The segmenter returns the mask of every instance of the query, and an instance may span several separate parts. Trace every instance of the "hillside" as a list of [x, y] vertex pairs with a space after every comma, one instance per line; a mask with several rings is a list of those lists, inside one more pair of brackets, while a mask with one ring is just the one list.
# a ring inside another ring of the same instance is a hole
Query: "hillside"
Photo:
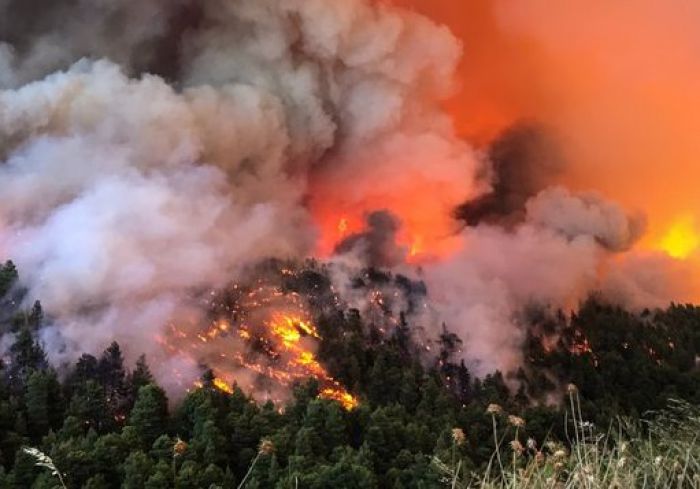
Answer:
[[[85, 353], [77, 363], [56, 369], [47, 363], [40, 336], [46, 321], [38, 304], [28, 312], [14, 305], [23, 292], [12, 285], [18, 276], [12, 264], [5, 265], [2, 275], [4, 331], [15, 335], [5, 357], [0, 394], [0, 450], [2, 457], [2, 487], [54, 488], [57, 482], [49, 470], [36, 466], [34, 457], [20, 449], [33, 446], [49, 456], [64, 476], [66, 487], [107, 488], [125, 487], [166, 488], [236, 487], [247, 476], [245, 487], [303, 487], [322, 488], [385, 487], [406, 488], [449, 487], [458, 464], [460, 484], [486, 473], [497, 479], [499, 471], [494, 461], [494, 427], [502, 459], [524, 467], [548, 453], [547, 444], [576, 452], [578, 430], [607, 432], [621, 415], [634, 420], [652, 419], [674, 399], [700, 404], [700, 371], [697, 364], [700, 341], [700, 308], [682, 305], [636, 315], [591, 299], [575, 314], [532, 312], [523, 369], [507, 377], [498, 371], [481, 378], [474, 377], [463, 362], [453, 363], [453, 354], [462, 346], [459, 339], [445, 328], [437, 354], [428, 362], [403, 315], [395, 330], [382, 334], [356, 312], [322, 302], [324, 275], [306, 269], [289, 277], [284, 286], [310, 298], [320, 339], [318, 360], [358, 401], [350, 407], [322, 396], [318, 378], [300, 379], [293, 384], [291, 397], [282, 403], [257, 402], [237, 386], [220, 386], [213, 372], [205, 367], [198, 387], [192, 386], [183, 398], [169, 403], [165, 391], [157, 385], [144, 356], [134, 365], [126, 365], [117, 342], [96, 357]], [[373, 280], [395, 280], [376, 271]], [[578, 425], [564, 413], [573, 407]]]

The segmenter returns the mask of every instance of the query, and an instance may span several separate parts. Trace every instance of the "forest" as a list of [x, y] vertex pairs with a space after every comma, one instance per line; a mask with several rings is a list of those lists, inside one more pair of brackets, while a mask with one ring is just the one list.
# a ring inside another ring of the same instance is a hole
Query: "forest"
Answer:
[[[348, 410], [332, 400], [318, 398], [319, 384], [313, 379], [295, 384], [291, 398], [283, 405], [257, 402], [235, 385], [231, 394], [216, 387], [213, 372], [204, 368], [199, 386], [191, 389], [180, 401], [172, 403], [152, 375], [144, 355], [133, 365], [126, 365], [120, 345], [112, 342], [99, 356], [84, 354], [72, 367], [57, 370], [49, 364], [39, 333], [46, 319], [39, 301], [26, 310], [18, 283], [18, 271], [10, 261], [0, 269], [0, 327], [7, 342], [0, 379], [0, 488], [233, 488], [415, 488], [460, 487], [448, 473], [457, 466], [463, 475], [493, 471], [494, 452], [520, 468], [542, 456], [546, 443], [573, 449], [566, 411], [575, 390], [580, 421], [605, 430], [619, 419], [652, 419], [673, 400], [700, 405], [700, 308], [689, 305], [672, 305], [666, 309], [631, 313], [593, 296], [574, 313], [534, 309], [527, 314], [527, 340], [523, 347], [524, 366], [517, 372], [506, 375], [496, 372], [478, 379], [454, 354], [465, 345], [445, 327], [439, 343], [440, 350], [431, 363], [421, 359], [405, 315], [390, 334], [380, 334], [355, 311], [335, 308], [321, 312], [316, 319], [323, 338], [318, 354], [321, 363], [359, 399], [358, 407]], [[301, 290], [309, 281], [324, 282], [321, 275], [311, 272], [289, 286]], [[497, 428], [501, 439], [513, 440], [500, 446], [493, 436]]]

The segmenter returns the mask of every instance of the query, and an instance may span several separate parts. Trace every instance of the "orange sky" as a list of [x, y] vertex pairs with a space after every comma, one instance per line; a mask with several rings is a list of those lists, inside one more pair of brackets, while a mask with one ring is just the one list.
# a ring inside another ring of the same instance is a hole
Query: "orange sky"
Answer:
[[450, 27], [464, 42], [464, 60], [459, 74], [460, 92], [450, 103], [461, 133], [473, 141], [484, 142], [514, 120], [533, 118], [550, 126], [559, 136], [571, 164], [563, 182], [577, 189], [595, 189], [629, 207], [645, 211], [649, 218], [649, 231], [643, 246], [658, 249], [672, 226], [694, 233], [700, 224], [700, 137], [696, 132], [700, 125], [700, 2], [674, 2], [672, 6], [663, 0], [604, 2], [531, 0], [527, 2], [507, 2], [496, 0], [393, 0], [427, 14]]

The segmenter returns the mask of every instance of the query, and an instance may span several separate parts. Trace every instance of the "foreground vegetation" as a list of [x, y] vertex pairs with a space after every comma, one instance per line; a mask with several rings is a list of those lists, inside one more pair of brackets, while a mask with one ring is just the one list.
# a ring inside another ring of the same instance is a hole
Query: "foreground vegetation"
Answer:
[[[38, 303], [30, 310], [21, 310], [16, 270], [9, 263], [0, 270], [0, 326], [9, 345], [0, 377], [0, 488], [193, 488], [293, 488], [588, 487], [696, 487], [698, 470], [697, 435], [699, 430], [700, 376], [696, 362], [700, 337], [700, 309], [686, 305], [637, 315], [591, 300], [575, 315], [533, 313], [525, 355], [527, 363], [518, 375], [506, 380], [499, 372], [477, 380], [457, 358], [461, 342], [445, 328], [434, 364], [420, 360], [404, 318], [391, 335], [380, 335], [354, 311], [320, 310], [316, 321], [323, 340], [318, 355], [328, 369], [360, 398], [360, 407], [347, 412], [335, 402], [318, 398], [318, 386], [312, 381], [297, 385], [286, 406], [256, 403], [238, 388], [230, 394], [215, 388], [211, 372], [203, 372], [202, 387], [191, 391], [178, 403], [170, 403], [151, 375], [145, 357], [130, 368], [125, 365], [119, 345], [114, 343], [97, 357], [87, 354], [58, 374], [48, 363], [38, 334], [47, 321]], [[285, 285], [293, 290], [323, 290], [323, 275], [308, 273]], [[544, 337], [557, 339], [544, 348]], [[669, 398], [680, 399], [667, 410]]]
[[[434, 470], [444, 475], [434, 487], [498, 489], [560, 489], [571, 488], [612, 489], [638, 487], [643, 488], [696, 488], [700, 487], [700, 448], [697, 441], [700, 431], [700, 408], [675, 400], [668, 409], [656, 415], [654, 421], [646, 424], [620, 422], [619, 431], [598, 434], [581, 419], [576, 407], [578, 403], [577, 392], [570, 391], [571, 400], [576, 399], [571, 420], [576, 439], [569, 450], [561, 443], [548, 441], [540, 449], [534, 439], [528, 439], [526, 447], [521, 445], [516, 435], [509, 443], [513, 455], [505, 465], [500, 458], [500, 451], [496, 449], [485, 471], [461, 474], [462, 461], [455, 461], [454, 453], [449, 465], [436, 457], [432, 461]], [[23, 452], [33, 458], [37, 467], [48, 469], [60, 488], [67, 488], [63, 474], [50, 457], [35, 448], [24, 448]], [[245, 487], [260, 458], [272, 456], [275, 448], [271, 440], [262, 440], [257, 453], [238, 488]], [[465, 443], [466, 437], [462, 429], [454, 428], [452, 434], [452, 444], [455, 449]], [[173, 458], [186, 452], [187, 444], [180, 440], [173, 446]], [[496, 418], [501, 408], [493, 404], [486, 412]], [[509, 422], [518, 425], [524, 423], [523, 419], [511, 415]], [[500, 445], [497, 428], [494, 432], [496, 447]], [[224, 487], [213, 482], [208, 489]], [[293, 483], [298, 487], [298, 476]]]
[[[582, 419], [577, 391], [572, 386], [570, 391], [571, 409], [567, 414], [571, 425], [573, 441], [568, 445], [550, 440], [540, 446], [530, 437], [524, 447], [516, 437], [507, 441], [512, 453], [508, 459], [500, 459], [496, 451], [485, 471], [460, 475], [460, 466], [449, 465], [440, 460], [434, 461], [447, 477], [443, 480], [454, 488], [513, 489], [545, 489], [587, 488], [594, 489], [648, 488], [700, 488], [700, 408], [681, 401], [671, 401], [667, 409], [656, 414], [652, 421], [618, 420], [608, 432], [601, 433]], [[503, 438], [494, 443], [503, 443]], [[459, 436], [454, 442], [459, 443]]]

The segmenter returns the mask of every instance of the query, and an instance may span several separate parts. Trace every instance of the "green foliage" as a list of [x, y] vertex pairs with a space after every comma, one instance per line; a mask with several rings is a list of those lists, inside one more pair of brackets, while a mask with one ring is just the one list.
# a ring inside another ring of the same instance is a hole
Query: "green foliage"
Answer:
[[124, 480], [122, 485], [123, 489], [143, 489], [150, 476], [153, 466], [151, 459], [142, 451], [134, 451], [129, 455], [124, 463]]
[[150, 448], [155, 440], [166, 431], [168, 417], [167, 398], [164, 391], [159, 387], [153, 384], [143, 386], [139, 389], [136, 401], [130, 415], [128, 424], [134, 427], [140, 438], [144, 448]]
[[63, 404], [61, 388], [55, 373], [51, 370], [36, 370], [30, 374], [27, 383], [25, 398], [29, 436], [36, 441], [48, 433], [49, 429], [59, 429], [63, 416]]

